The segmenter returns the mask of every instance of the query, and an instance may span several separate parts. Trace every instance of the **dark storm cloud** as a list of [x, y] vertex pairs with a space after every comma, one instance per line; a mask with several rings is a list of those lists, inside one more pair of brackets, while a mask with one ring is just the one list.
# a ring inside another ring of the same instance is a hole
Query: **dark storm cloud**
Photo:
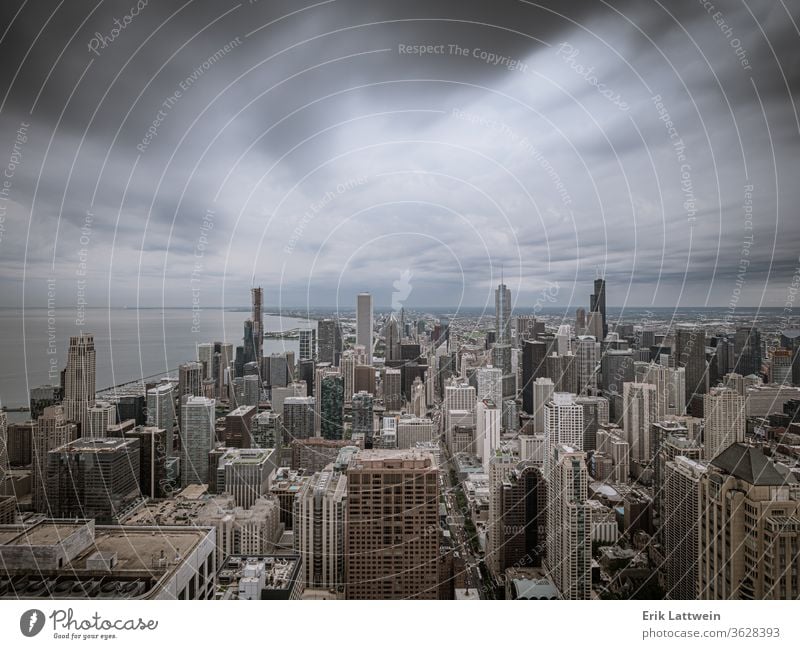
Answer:
[[[769, 2], [730, 4], [708, 11], [702, 3], [614, 2], [288, 2], [148, 2], [133, 16], [134, 0], [97, 3], [3, 2], [0, 87], [7, 96], [0, 115], [4, 150], [11, 154], [20, 124], [30, 124], [10, 190], [1, 243], [2, 303], [17, 304], [22, 297], [23, 260], [27, 303], [41, 302], [44, 278], [59, 277], [59, 301], [74, 301], [73, 277], [84, 255], [93, 305], [105, 304], [111, 282], [115, 303], [190, 304], [193, 277], [200, 277], [204, 305], [243, 303], [252, 277], [287, 304], [348, 302], [356, 290], [373, 290], [378, 303], [389, 302], [393, 282], [408, 267], [414, 272], [409, 304], [446, 304], [463, 291], [467, 303], [483, 304], [501, 268], [522, 305], [550, 282], [559, 281], [561, 300], [583, 301], [595, 272], [606, 274], [611, 302], [619, 302], [630, 283], [629, 302], [672, 305], [685, 279], [684, 303], [727, 304], [746, 248], [748, 263], [742, 303], [781, 303], [796, 263], [796, 229], [798, 126], [793, 100], [797, 95], [800, 49], [787, 4]], [[679, 155], [652, 96], [658, 94], [683, 146]], [[437, 50], [424, 56], [400, 53], [400, 45], [431, 45]], [[752, 220], [743, 213], [747, 185], [752, 185]]]

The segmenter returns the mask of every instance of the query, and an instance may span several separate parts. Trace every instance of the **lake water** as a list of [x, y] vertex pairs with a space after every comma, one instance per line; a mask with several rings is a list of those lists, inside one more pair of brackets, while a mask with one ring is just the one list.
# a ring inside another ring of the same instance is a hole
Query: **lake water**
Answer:
[[[192, 309], [87, 309], [83, 332], [93, 334], [96, 348], [96, 382], [97, 390], [140, 378], [172, 371], [181, 363], [196, 359], [196, 344], [222, 340], [240, 346], [243, 335], [243, 321], [249, 317], [249, 311], [217, 310], [204, 309], [199, 320], [199, 331], [193, 331]], [[7, 408], [27, 405], [29, 388], [43, 384], [59, 382], [58, 372], [65, 366], [69, 337], [81, 333], [74, 323], [75, 309], [56, 309], [54, 319], [49, 321], [47, 309], [25, 309], [24, 316], [21, 309], [0, 309], [0, 399]], [[315, 322], [274, 315], [264, 315], [264, 326], [267, 331], [279, 331], [308, 326], [316, 326]], [[264, 339], [264, 353], [291, 351], [298, 352], [298, 339]], [[51, 367], [57, 372], [50, 375]]]

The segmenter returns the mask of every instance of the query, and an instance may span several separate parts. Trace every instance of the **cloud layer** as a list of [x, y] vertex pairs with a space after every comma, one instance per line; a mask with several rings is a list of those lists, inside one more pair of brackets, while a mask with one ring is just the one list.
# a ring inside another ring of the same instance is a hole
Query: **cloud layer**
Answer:
[[46, 306], [46, 279], [56, 278], [58, 304], [73, 305], [82, 279], [89, 305], [190, 305], [197, 295], [205, 306], [245, 304], [251, 282], [265, 286], [267, 303], [291, 306], [351, 304], [357, 291], [373, 291], [378, 304], [390, 304], [393, 283], [409, 268], [413, 273], [408, 305], [491, 305], [501, 269], [520, 307], [531, 304], [542, 288], [559, 282], [559, 304], [585, 304], [593, 277], [606, 276], [609, 304], [658, 305], [727, 305], [738, 287], [740, 305], [781, 305], [798, 263], [797, 166], [800, 129], [795, 101], [800, 65], [796, 11], [780, 2], [750, 2], [717, 9], [707, 2], [685, 3], [679, 11], [660, 2], [574, 3], [540, 3], [418, 2], [386, 3], [340, 0], [299, 5], [293, 2], [135, 3], [109, 5], [3, 2], [1, 143], [0, 162], [9, 173], [0, 250], [0, 304]]

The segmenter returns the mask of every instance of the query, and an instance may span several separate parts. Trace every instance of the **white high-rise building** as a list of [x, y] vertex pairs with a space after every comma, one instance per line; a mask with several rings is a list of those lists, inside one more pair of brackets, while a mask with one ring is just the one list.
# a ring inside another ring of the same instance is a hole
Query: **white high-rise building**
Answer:
[[682, 415], [685, 408], [685, 368], [673, 368], [655, 363], [637, 362], [634, 365], [635, 381], [639, 383], [646, 383], [653, 384], [656, 388], [656, 397], [657, 419], [660, 421], [671, 415]]
[[552, 379], [544, 377], [534, 380], [533, 387], [534, 432], [539, 433], [544, 432], [545, 426], [545, 404], [551, 399], [555, 389]]
[[213, 379], [214, 355], [214, 343], [200, 343], [197, 347], [197, 355], [198, 361], [202, 366], [202, 379]]
[[704, 458], [710, 461], [734, 443], [744, 441], [746, 417], [745, 406], [745, 398], [732, 389], [718, 388], [705, 395], [703, 403], [705, 424], [704, 431]]
[[575, 395], [570, 393], [554, 392], [550, 401], [545, 404], [545, 422], [544, 426], [546, 454], [545, 459], [545, 477], [548, 477], [553, 466], [555, 448], [560, 444], [566, 444], [578, 450], [582, 449], [583, 439], [584, 413], [583, 406], [575, 402]]
[[295, 550], [301, 556], [306, 588], [329, 590], [336, 594], [344, 593], [345, 564], [344, 539], [347, 502], [347, 477], [342, 473], [333, 470], [333, 465], [329, 465], [322, 471], [313, 475], [302, 487], [295, 498], [293, 521]]
[[597, 378], [599, 359], [598, 343], [594, 336], [579, 336], [577, 339], [575, 359], [578, 365], [578, 389], [580, 394], [595, 394], [598, 387]]
[[311, 360], [316, 357], [317, 349], [317, 332], [316, 328], [311, 328], [307, 329], [299, 329], [299, 347], [298, 360]]
[[433, 441], [435, 434], [433, 421], [429, 418], [424, 418], [413, 416], [404, 415], [398, 419], [396, 425], [397, 447], [399, 449], [413, 448], [419, 443], [425, 443]]
[[502, 415], [502, 411], [495, 402], [488, 399], [478, 400], [476, 413], [477, 425], [476, 454], [482, 461], [484, 470], [488, 475], [489, 467], [489, 462], [500, 445], [500, 438]]
[[88, 409], [95, 401], [96, 356], [93, 338], [91, 334], [70, 337], [65, 375], [63, 407], [66, 418], [70, 421], [80, 424], [81, 435], [86, 433], [88, 426]]
[[683, 456], [676, 456], [674, 460], [665, 463], [664, 495], [664, 518], [661, 523], [664, 537], [665, 573], [665, 587], [667, 599], [684, 600], [696, 599], [699, 576], [699, 522], [701, 514], [700, 507], [700, 479], [707, 469], [706, 465]]
[[511, 292], [501, 279], [501, 284], [499, 284], [495, 292], [495, 309], [496, 331], [497, 343], [504, 344], [511, 342], [510, 336], [511, 302]]
[[77, 435], [77, 424], [67, 421], [63, 405], [46, 406], [32, 431], [32, 471], [31, 476], [32, 484], [33, 506], [35, 511], [43, 513], [49, 512], [50, 508], [46, 494], [48, 453], [52, 450], [73, 441]]
[[215, 400], [210, 398], [193, 396], [187, 398], [182, 411], [181, 450], [181, 483], [184, 487], [190, 484], [204, 484], [208, 483], [209, 453], [213, 446], [215, 434]]
[[557, 353], [561, 356], [568, 354], [572, 351], [571, 346], [571, 327], [567, 324], [563, 324], [558, 326], [556, 337], [557, 349]]
[[651, 446], [651, 425], [657, 421], [657, 393], [655, 385], [648, 383], [638, 383], [624, 382], [623, 387], [623, 426], [626, 440], [629, 444], [632, 461], [637, 461], [642, 468], [652, 462], [654, 450]]
[[477, 400], [485, 399], [489, 399], [498, 404], [502, 402], [502, 370], [498, 367], [487, 366], [487, 367], [480, 368], [476, 371], [477, 377]]
[[520, 461], [528, 461], [533, 463], [536, 467], [542, 469], [546, 453], [546, 442], [544, 433], [535, 433], [532, 435], [519, 435], [518, 439], [520, 446], [519, 451]]
[[107, 436], [107, 428], [117, 423], [116, 411], [116, 407], [112, 404], [106, 401], [96, 401], [93, 405], [88, 408], [88, 422], [87, 431], [83, 433], [83, 437], [98, 438], [103, 438]]
[[251, 508], [260, 497], [268, 495], [273, 475], [276, 469], [276, 448], [228, 448], [220, 458], [217, 465], [217, 487], [219, 492], [229, 494], [234, 497], [236, 505], [245, 509]]
[[432, 383], [428, 380], [422, 382], [419, 377], [416, 377], [411, 388], [411, 413], [418, 417], [425, 417], [427, 413], [428, 393], [427, 387]]
[[357, 297], [356, 322], [357, 327], [356, 340], [356, 344], [364, 347], [367, 352], [368, 360], [367, 364], [372, 364], [373, 334], [374, 319], [373, 318], [373, 299], [371, 293], [359, 293]]
[[162, 428], [166, 431], [167, 454], [171, 456], [174, 446], [173, 431], [175, 420], [175, 386], [171, 383], [163, 383], [148, 390], [146, 396], [147, 417], [146, 422], [147, 426]]
[[465, 410], [474, 412], [477, 399], [475, 388], [465, 383], [460, 383], [456, 384], [445, 386], [445, 394], [443, 410]]
[[564, 599], [576, 600], [589, 599], [591, 595], [591, 568], [592, 552], [591, 537], [592, 519], [591, 512], [586, 504], [588, 475], [584, 453], [575, 447], [558, 443], [553, 449], [552, 468], [548, 482], [547, 533], [547, 554], [545, 565], [553, 582]]

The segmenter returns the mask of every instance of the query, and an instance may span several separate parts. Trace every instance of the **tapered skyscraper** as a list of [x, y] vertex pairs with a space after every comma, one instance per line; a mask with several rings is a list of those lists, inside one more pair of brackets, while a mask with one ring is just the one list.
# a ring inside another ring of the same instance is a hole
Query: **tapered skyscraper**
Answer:
[[510, 343], [511, 293], [509, 288], [505, 285], [501, 278], [501, 282], [498, 286], [495, 292], [495, 314], [497, 337], [497, 342], [504, 344]]
[[259, 362], [262, 355], [264, 330], [263, 321], [263, 288], [259, 287], [251, 288], [251, 299], [252, 309], [251, 320], [252, 324], [251, 335], [252, 335], [254, 359]]
[[95, 391], [96, 359], [93, 334], [70, 336], [65, 378], [64, 401], [65, 416], [70, 421], [80, 424], [82, 433], [87, 432], [88, 420], [88, 408], [95, 403]]
[[675, 349], [674, 353], [677, 366], [685, 368], [685, 386], [687, 407], [689, 405], [694, 395], [706, 394], [708, 381], [705, 356], [705, 330], [701, 327], [689, 324], [683, 324], [676, 327], [675, 338]]
[[604, 279], [595, 279], [594, 284], [594, 292], [591, 296], [590, 303], [590, 312], [597, 312], [601, 313], [602, 323], [603, 339], [608, 334], [608, 330], [606, 314], [606, 287]]
[[373, 342], [373, 299], [371, 293], [360, 293], [357, 297], [357, 323], [356, 344], [364, 346], [367, 351], [369, 362], [371, 365]]

